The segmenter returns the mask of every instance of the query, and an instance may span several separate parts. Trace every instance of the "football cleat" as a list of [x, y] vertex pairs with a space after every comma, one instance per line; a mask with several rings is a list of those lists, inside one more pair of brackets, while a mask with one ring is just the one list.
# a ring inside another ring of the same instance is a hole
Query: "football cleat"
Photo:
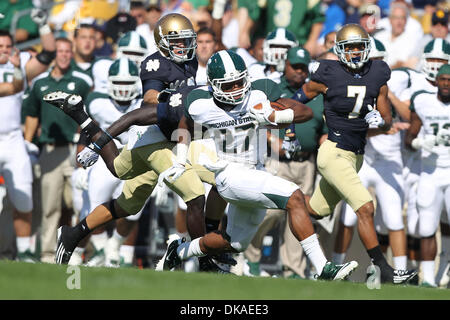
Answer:
[[335, 280], [337, 281], [342, 280], [346, 280], [354, 270], [358, 267], [358, 263], [355, 261], [351, 261], [343, 264], [337, 265], [336, 265], [331, 262], [327, 262], [323, 269], [321, 273], [317, 278], [319, 280]]
[[45, 95], [43, 98], [44, 101], [64, 111], [68, 115], [73, 118], [78, 113], [84, 111], [84, 105], [81, 96], [73, 94], [66, 93], [62, 91], [54, 91], [56, 92], [51, 92]]
[[394, 270], [393, 273], [392, 283], [395, 284], [410, 284], [417, 285], [418, 283], [418, 272], [415, 270]]
[[211, 259], [213, 258], [207, 257], [209, 256], [199, 257], [199, 271], [202, 272], [207, 272], [223, 274], [228, 274], [231, 272], [230, 271], [223, 268], [222, 268]]
[[36, 263], [37, 261], [36, 257], [31, 252], [30, 250], [27, 250], [23, 252], [18, 252], [17, 255], [16, 260], [18, 261], [30, 263]]
[[63, 237], [64, 239], [64, 233], [66, 229], [71, 227], [65, 225], [58, 228], [57, 233], [58, 234], [57, 247], [55, 255], [55, 260], [56, 264], [68, 264], [69, 261], [71, 257], [73, 250], [69, 250], [64, 244]]
[[178, 255], [177, 250], [178, 246], [186, 241], [185, 237], [181, 238], [177, 236], [169, 240], [168, 246], [166, 251], [162, 258], [158, 262], [155, 269], [157, 271], [166, 271], [170, 270], [171, 271], [180, 266], [182, 261]]
[[95, 250], [95, 251], [89, 261], [85, 263], [85, 266], [90, 267], [96, 267], [107, 266], [106, 264], [106, 260], [105, 256], [104, 249], [99, 249], [101, 250]]
[[222, 254], [212, 255], [211, 258], [217, 263], [224, 264], [234, 266], [238, 263], [237, 262], [233, 257], [231, 253], [220, 253]]

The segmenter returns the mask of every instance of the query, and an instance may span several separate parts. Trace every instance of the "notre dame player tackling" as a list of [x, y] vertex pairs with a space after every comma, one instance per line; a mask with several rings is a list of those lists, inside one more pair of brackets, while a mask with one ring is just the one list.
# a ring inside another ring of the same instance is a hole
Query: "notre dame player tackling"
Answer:
[[416, 282], [418, 273], [414, 270], [394, 270], [386, 261], [378, 242], [374, 226], [374, 204], [369, 192], [362, 184], [358, 174], [362, 164], [368, 128], [386, 131], [390, 129], [392, 118], [387, 97], [388, 90], [386, 84], [390, 77], [390, 69], [384, 61], [369, 61], [370, 39], [366, 31], [358, 24], [347, 24], [338, 31], [335, 42], [335, 49], [340, 61], [328, 60], [321, 60], [311, 65], [310, 81], [304, 84], [295, 95], [296, 99], [305, 103], [320, 94], [324, 96], [324, 113], [329, 131], [328, 139], [319, 148], [317, 160], [318, 169], [323, 178], [310, 198], [305, 197], [310, 214], [319, 219], [331, 214], [340, 200], [346, 201], [357, 214], [359, 235], [373, 263], [380, 268], [380, 282], [399, 284]]
[[161, 18], [156, 25], [154, 31], [154, 38], [158, 51], [145, 58], [141, 65], [140, 77], [142, 82], [144, 101], [148, 103], [165, 102], [176, 87], [183, 83], [192, 85], [195, 84], [195, 79], [198, 67], [198, 62], [195, 57], [196, 41], [197, 36], [189, 19], [180, 14], [172, 13]]

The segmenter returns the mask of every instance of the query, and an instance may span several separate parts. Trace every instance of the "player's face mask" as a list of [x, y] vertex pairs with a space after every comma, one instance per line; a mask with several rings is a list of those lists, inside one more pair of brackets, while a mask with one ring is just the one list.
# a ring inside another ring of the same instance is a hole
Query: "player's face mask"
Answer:
[[183, 30], [178, 34], [170, 34], [164, 37], [167, 43], [167, 48], [165, 48], [168, 52], [172, 61], [179, 63], [187, 61], [194, 59], [195, 54], [195, 50], [197, 46], [196, 41], [196, 34], [189, 30]]
[[245, 98], [249, 91], [251, 83], [249, 79], [247, 69], [245, 71], [236, 76], [232, 78], [228, 78], [216, 79], [212, 80], [213, 94], [217, 100], [229, 104], [233, 104], [235, 105], [241, 103]]
[[342, 45], [341, 49], [343, 52], [342, 56], [344, 57], [343, 59], [347, 65], [354, 69], [360, 68], [364, 63], [368, 61], [369, 56], [369, 52], [366, 48], [366, 44], [362, 42], [355, 43], [350, 43]]
[[424, 59], [423, 66], [423, 70], [428, 80], [434, 81], [436, 80], [436, 76], [438, 72], [440, 67], [448, 62], [449, 61], [437, 58], [426, 58], [428, 59]]

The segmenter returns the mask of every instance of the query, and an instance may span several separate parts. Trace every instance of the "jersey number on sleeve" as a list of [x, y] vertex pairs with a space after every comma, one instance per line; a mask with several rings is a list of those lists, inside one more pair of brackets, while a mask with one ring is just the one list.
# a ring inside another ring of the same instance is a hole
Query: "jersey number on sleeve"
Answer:
[[358, 118], [362, 107], [366, 92], [366, 86], [347, 86], [347, 97], [356, 97], [356, 100], [352, 111], [347, 118], [351, 119]]

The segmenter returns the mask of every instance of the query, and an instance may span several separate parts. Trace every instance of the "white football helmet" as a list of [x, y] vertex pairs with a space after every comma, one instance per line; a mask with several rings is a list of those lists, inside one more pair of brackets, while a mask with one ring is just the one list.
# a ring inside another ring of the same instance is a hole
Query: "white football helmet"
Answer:
[[141, 63], [147, 55], [148, 53], [147, 45], [145, 39], [135, 31], [129, 31], [122, 36], [118, 41], [117, 52], [117, 58], [124, 57], [128, 58], [135, 63], [140, 68]]
[[[436, 81], [436, 76], [440, 67], [445, 64], [450, 63], [450, 44], [445, 40], [440, 38], [436, 38], [428, 43], [425, 47], [422, 57], [422, 70], [428, 80], [432, 81]], [[435, 60], [439, 59], [441, 61], [428, 61], [431, 59]]]
[[[212, 55], [209, 60], [207, 66], [207, 80], [213, 91], [214, 98], [219, 101], [227, 104], [236, 105], [242, 102], [250, 92], [251, 84], [247, 69], [244, 61], [240, 55], [230, 50], [222, 50]], [[240, 89], [234, 89], [231, 91], [227, 88], [237, 83], [239, 85]]]
[[285, 67], [285, 62], [287, 58], [287, 53], [288, 49], [299, 45], [294, 34], [288, 30], [284, 28], [278, 28], [268, 34], [264, 41], [263, 46], [263, 55], [264, 63], [268, 65], [272, 65], [276, 66], [278, 72], [283, 72]]
[[119, 101], [131, 101], [137, 97], [140, 93], [140, 81], [139, 72], [136, 64], [129, 59], [124, 57], [118, 59], [113, 62], [109, 69], [108, 78], [108, 93], [110, 97], [114, 100]]

